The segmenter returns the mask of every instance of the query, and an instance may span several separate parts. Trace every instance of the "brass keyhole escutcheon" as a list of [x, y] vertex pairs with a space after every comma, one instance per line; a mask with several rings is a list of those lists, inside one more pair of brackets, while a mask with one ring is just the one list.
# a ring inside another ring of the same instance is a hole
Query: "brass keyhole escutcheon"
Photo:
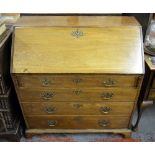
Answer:
[[116, 82], [115, 81], [111, 79], [108, 79], [104, 81], [103, 84], [104, 86], [109, 87], [114, 86]]
[[73, 31], [72, 30], [71, 35], [76, 38], [80, 38], [80, 37], [84, 36], [84, 34], [81, 30], [77, 29]]
[[72, 92], [77, 96], [78, 96], [83, 92], [80, 90], [76, 90]]
[[79, 103], [74, 103], [73, 106], [75, 109], [80, 109], [83, 105]]
[[79, 116], [75, 117], [74, 116], [74, 121], [78, 122], [76, 123], [81, 123], [81, 122], [83, 118]]
[[76, 84], [78, 84], [82, 82], [82, 79], [78, 78], [77, 79], [73, 79], [73, 82]]
[[41, 82], [43, 86], [47, 86], [51, 85], [52, 81], [46, 78], [45, 79], [41, 79]]

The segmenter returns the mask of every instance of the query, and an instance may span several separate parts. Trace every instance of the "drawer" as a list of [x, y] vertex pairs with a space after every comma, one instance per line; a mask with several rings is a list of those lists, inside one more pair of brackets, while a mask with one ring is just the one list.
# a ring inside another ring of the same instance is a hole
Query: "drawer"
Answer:
[[117, 128], [127, 128], [128, 126], [129, 121], [129, 117], [111, 116], [64, 116], [48, 116], [44, 115], [46, 116], [28, 116], [26, 117], [28, 124], [29, 128], [40, 129], [102, 129], [107, 128], [112, 129]]
[[110, 103], [104, 102], [94, 102], [90, 103], [86, 102], [50, 102], [52, 103], [44, 102], [24, 102], [22, 104], [24, 112], [27, 115], [119, 115], [130, 116], [132, 112], [134, 104], [134, 102], [108, 102]]
[[24, 89], [20, 90], [20, 97], [22, 102], [40, 102], [47, 101], [45, 102], [58, 101], [135, 101], [137, 94], [137, 92], [138, 90], [134, 88], [124, 88], [126, 89], [120, 88], [107, 88], [105, 89], [52, 89], [40, 90]]
[[19, 87], [30, 88], [34, 87], [35, 88], [44, 88], [48, 87], [53, 88], [60, 88], [65, 87], [63, 88], [74, 87], [116, 87], [138, 87], [139, 85], [140, 76], [132, 75], [98, 75], [100, 74], [94, 75], [96, 74], [90, 75], [77, 75], [79, 74], [75, 75], [35, 75], [31, 75], [17, 76], [17, 82]]
[[155, 88], [155, 77], [152, 83], [152, 88]]
[[155, 100], [155, 89], [151, 89], [149, 93], [148, 98], [150, 100]]

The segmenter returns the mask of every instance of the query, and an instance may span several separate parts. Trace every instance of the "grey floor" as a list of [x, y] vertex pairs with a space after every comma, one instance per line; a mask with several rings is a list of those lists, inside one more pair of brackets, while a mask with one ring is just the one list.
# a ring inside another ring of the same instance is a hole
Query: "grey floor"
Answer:
[[[139, 124], [138, 130], [135, 132], [133, 132], [132, 137], [134, 138], [138, 138], [142, 140], [140, 141], [155, 141], [155, 104], [152, 106], [151, 106], [144, 110], [142, 117]], [[136, 118], [136, 115], [135, 116]]]

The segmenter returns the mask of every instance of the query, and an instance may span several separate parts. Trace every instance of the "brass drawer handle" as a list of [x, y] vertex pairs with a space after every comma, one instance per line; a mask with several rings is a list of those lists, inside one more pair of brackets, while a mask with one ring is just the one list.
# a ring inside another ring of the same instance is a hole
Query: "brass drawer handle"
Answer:
[[102, 107], [101, 106], [100, 111], [102, 114], [107, 114], [111, 111], [113, 110], [109, 107]]
[[110, 125], [110, 122], [107, 120], [99, 120], [98, 123], [98, 125], [102, 127], [106, 127]]
[[45, 100], [50, 100], [54, 95], [54, 93], [52, 92], [43, 92], [42, 94], [41, 92], [41, 97]]
[[56, 120], [48, 120], [48, 126], [52, 127], [56, 126], [57, 122]]
[[56, 109], [55, 107], [46, 107], [45, 110], [46, 113], [51, 114], [55, 113]]
[[108, 100], [112, 99], [112, 98], [114, 94], [112, 93], [104, 93], [101, 95], [102, 99]]
[[109, 79], [103, 82], [103, 84], [104, 86], [109, 87], [114, 86], [116, 82], [114, 80], [110, 79]]
[[51, 80], [47, 79], [42, 79], [41, 82], [43, 86], [48, 86], [52, 83]]
[[77, 84], [81, 83], [82, 81], [82, 79], [73, 79], [73, 82]]
[[76, 90], [72, 92], [74, 93], [74, 94], [78, 96], [83, 92], [80, 90]]

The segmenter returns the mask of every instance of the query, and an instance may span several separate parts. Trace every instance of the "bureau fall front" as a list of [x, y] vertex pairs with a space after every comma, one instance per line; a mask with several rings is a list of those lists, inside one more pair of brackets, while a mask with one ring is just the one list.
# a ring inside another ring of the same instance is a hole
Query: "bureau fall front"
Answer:
[[135, 19], [131, 17], [97, 16], [52, 16], [48, 17], [44, 16], [36, 16], [34, 17], [22, 17], [17, 23], [14, 29], [11, 72], [14, 83], [27, 128], [26, 132], [27, 136], [35, 134], [50, 133], [77, 133], [100, 132], [120, 133], [130, 137], [132, 122], [132, 116], [136, 106], [143, 77], [144, 69], [141, 27]]

